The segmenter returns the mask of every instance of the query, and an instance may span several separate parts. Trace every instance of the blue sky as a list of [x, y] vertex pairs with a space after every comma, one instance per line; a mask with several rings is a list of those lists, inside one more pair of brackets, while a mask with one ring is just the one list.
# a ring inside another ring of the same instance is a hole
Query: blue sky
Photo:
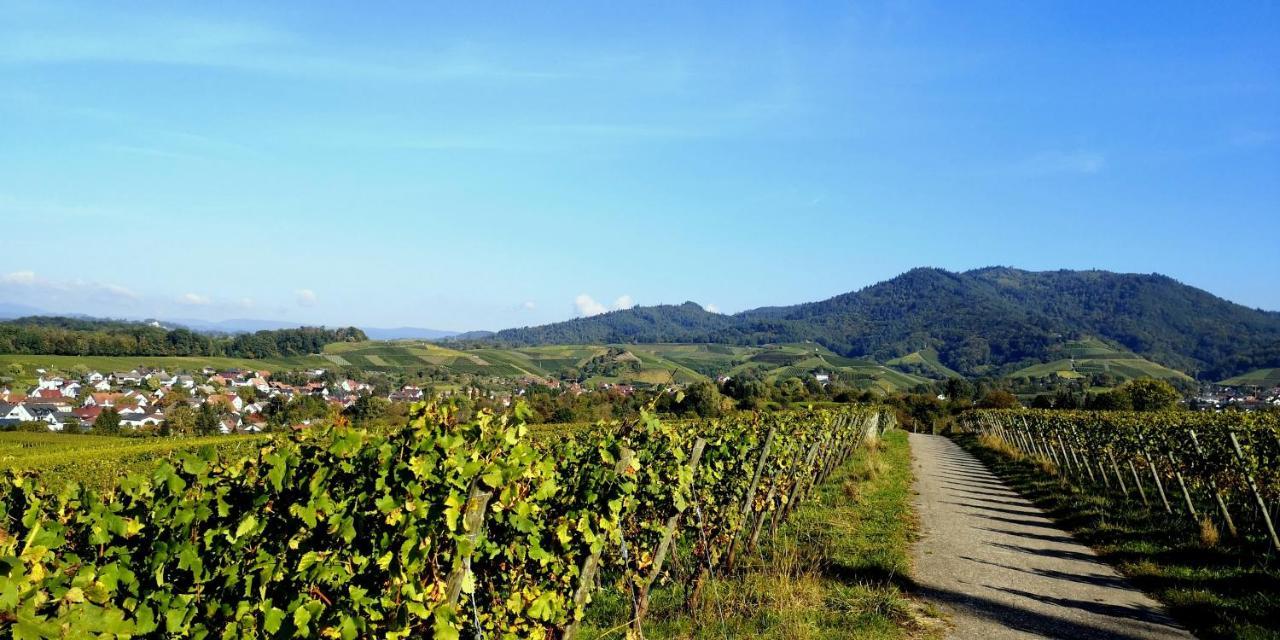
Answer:
[[1164, 273], [1242, 304], [1280, 310], [1280, 9], [1275, 3], [893, 2], [850, 3], [488, 3], [438, 7], [416, 2], [322, 6], [318, 3], [72, 3], [0, 0], [0, 300], [62, 311], [133, 317], [282, 319], [321, 323], [471, 329], [539, 324], [619, 306], [696, 301], [726, 312], [826, 298], [926, 264], [956, 270], [999, 264], [1035, 269], [1088, 268]]

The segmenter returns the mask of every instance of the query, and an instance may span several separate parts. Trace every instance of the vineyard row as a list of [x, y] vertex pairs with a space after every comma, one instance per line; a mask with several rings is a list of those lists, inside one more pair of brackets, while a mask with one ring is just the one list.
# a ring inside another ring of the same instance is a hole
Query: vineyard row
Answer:
[[8, 470], [0, 487], [0, 626], [10, 626], [14, 638], [53, 638], [74, 632], [142, 637], [380, 637], [573, 638], [594, 595], [610, 589], [632, 606], [631, 634], [640, 637], [652, 589], [668, 575], [671, 554], [691, 558], [691, 597], [710, 576], [731, 571], [739, 555], [754, 553], [763, 532], [771, 532], [852, 453], [892, 425], [892, 414], [870, 407], [747, 415], [721, 420], [673, 424], [650, 416], [545, 440], [529, 439], [521, 411], [458, 421], [448, 407], [422, 405], [403, 429], [381, 434], [343, 428], [305, 432], [266, 443], [246, 457], [183, 453], [105, 493], [75, 485], [55, 490], [27, 472]]
[[1047, 463], [1044, 468], [1090, 490], [1113, 493], [1171, 514], [1181, 510], [1198, 527], [1203, 518], [1215, 519], [1236, 540], [1246, 535], [1265, 539], [1273, 551], [1280, 552], [1280, 538], [1277, 534], [1276, 510], [1280, 500], [1280, 421], [1274, 414], [1166, 412], [1147, 413], [1028, 410], [981, 410], [965, 413], [960, 422], [967, 430], [998, 438], [1027, 456]]

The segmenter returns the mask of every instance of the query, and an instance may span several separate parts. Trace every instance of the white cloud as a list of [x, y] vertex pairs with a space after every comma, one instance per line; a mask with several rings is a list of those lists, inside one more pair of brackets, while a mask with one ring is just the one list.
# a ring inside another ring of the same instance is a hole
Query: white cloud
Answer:
[[636, 306], [632, 296], [624, 294], [615, 300], [613, 304], [613, 310], [620, 310], [629, 309]]
[[717, 305], [712, 303], [704, 305], [704, 309], [708, 312], [713, 313], [721, 313], [721, 312]]
[[178, 298], [178, 303], [189, 305], [208, 305], [212, 302], [209, 297], [193, 293], [186, 293]]
[[254, 299], [247, 297], [245, 297], [240, 299], [238, 303], [241, 308], [248, 309], [254, 307]]
[[310, 307], [315, 305], [317, 301], [317, 295], [312, 289], [300, 289], [296, 291], [296, 300], [298, 305], [306, 307]]
[[33, 285], [37, 282], [35, 271], [27, 270], [13, 272], [0, 276], [0, 281], [6, 284]]
[[531, 311], [535, 310], [537, 305], [534, 301], [530, 300], [524, 302], [521, 306], [524, 310]]
[[45, 297], [54, 296], [77, 298], [95, 298], [100, 300], [104, 297], [139, 300], [141, 296], [129, 289], [116, 284], [92, 282], [79, 279], [68, 281], [55, 281], [40, 276], [31, 270], [21, 270], [0, 275], [0, 285], [42, 290]]
[[601, 314], [607, 311], [606, 307], [587, 294], [584, 293], [577, 296], [574, 302], [578, 315], [583, 316], [592, 316]]

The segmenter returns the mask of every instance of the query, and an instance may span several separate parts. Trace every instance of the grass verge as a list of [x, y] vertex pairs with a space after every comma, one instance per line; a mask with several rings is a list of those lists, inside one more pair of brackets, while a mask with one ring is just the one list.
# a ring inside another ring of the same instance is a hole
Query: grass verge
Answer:
[[[887, 434], [877, 445], [859, 451], [819, 489], [813, 500], [795, 511], [774, 540], [764, 545], [759, 556], [744, 560], [736, 573], [707, 581], [698, 602], [686, 604], [686, 584], [668, 584], [655, 594], [645, 630], [647, 639], [684, 638], [888, 639], [937, 637], [942, 627], [932, 612], [905, 594], [895, 583], [910, 572], [910, 546], [915, 536], [915, 519], [911, 504], [912, 471], [906, 433], [897, 431]], [[593, 604], [584, 638], [623, 638], [629, 611], [625, 602], [605, 597]]]
[[1045, 475], [1040, 466], [1000, 443], [982, 442], [971, 436], [959, 436], [956, 441], [980, 459], [1018, 491], [1125, 574], [1139, 588], [1164, 603], [1171, 614], [1200, 638], [1280, 638], [1280, 559], [1251, 544], [1218, 539], [1216, 530], [1198, 525], [1193, 526], [1184, 513], [1169, 514], [1144, 507], [1138, 500], [1085, 491], [1056, 477]]

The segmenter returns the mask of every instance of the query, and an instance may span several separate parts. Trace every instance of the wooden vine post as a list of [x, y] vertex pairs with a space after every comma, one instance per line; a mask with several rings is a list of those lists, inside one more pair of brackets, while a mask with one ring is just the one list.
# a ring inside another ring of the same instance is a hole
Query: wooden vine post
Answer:
[[[473, 550], [477, 539], [484, 526], [484, 521], [488, 504], [492, 496], [493, 491], [483, 489], [477, 477], [472, 481], [462, 521], [462, 525], [467, 545]], [[466, 576], [470, 573], [470, 551], [461, 563], [457, 563], [446, 578], [446, 595], [448, 604], [452, 607], [457, 605]]]
[[1118, 465], [1110, 448], [1107, 448], [1107, 455], [1120, 487], [1126, 498], [1128, 498], [1129, 493]]
[[[1084, 452], [1076, 461], [1083, 460], [1083, 465], [1089, 475], [1090, 481], [1096, 484], [1097, 480], [1088, 458], [1087, 451], [1086, 449]], [[1081, 442], [1083, 447], [1084, 439], [1079, 437], [1078, 433], [1073, 424], [1071, 430], [1073, 438]], [[1073, 448], [1073, 457], [1074, 455], [1074, 446]]]
[[1138, 473], [1132, 459], [1128, 459], [1127, 464], [1132, 474], [1136, 486], [1144, 506], [1149, 506], [1149, 502]]
[[771, 445], [776, 433], [776, 427], [771, 427], [767, 434], [761, 449], [748, 490], [743, 499], [742, 508], [739, 515], [738, 526], [730, 540], [729, 548], [726, 554], [726, 568], [732, 570], [734, 563], [737, 544], [742, 532], [746, 529], [747, 519], [750, 515], [754, 504], [754, 499], [769, 456]]
[[[660, 576], [667, 555], [671, 546], [681, 513], [676, 513], [667, 518], [663, 532], [663, 536], [656, 551], [650, 571], [644, 580], [637, 595], [634, 616], [632, 622], [633, 630], [638, 637], [643, 638], [642, 624], [650, 603], [650, 592], [653, 585]], [[696, 470], [706, 443], [704, 439], [700, 437], [695, 441], [688, 464], [688, 468], [692, 476], [696, 477]]]
[[1149, 453], [1145, 443], [1145, 439], [1139, 434], [1139, 441], [1141, 445], [1142, 454], [1147, 463], [1157, 489], [1167, 513], [1172, 514], [1173, 511], [1163, 487], [1163, 484], [1160, 478], [1153, 460]]
[[1242, 449], [1234, 432], [1230, 430], [1228, 433], [1234, 449], [1238, 463], [1250, 489], [1256, 500], [1260, 510], [1274, 549], [1280, 552], [1280, 536], [1278, 536], [1267, 506], [1255, 481], [1252, 474], [1249, 470]]
[[[1227, 508], [1221, 492], [1215, 480], [1211, 477], [1208, 477], [1208, 484], [1213, 495], [1217, 506], [1224, 519], [1230, 535], [1233, 538], [1238, 538], [1238, 531], [1231, 515]], [[1195, 450], [1202, 461], [1205, 460], [1205, 456], [1194, 429], [1190, 429], [1189, 434]]]
[[[583, 611], [594, 585], [600, 562], [601, 551], [596, 551], [585, 559], [580, 570], [579, 581], [573, 596], [574, 611], [579, 612]], [[566, 626], [562, 636], [562, 640], [572, 640], [576, 637], [581, 623], [575, 619]]]
[[818, 450], [819, 441], [815, 440], [813, 444], [811, 445], [804, 464], [803, 471], [793, 489], [792, 494], [784, 510], [783, 517], [787, 517], [807, 492], [809, 488], [813, 483], [813, 466]]
[[1193, 523], [1199, 523], [1199, 516], [1193, 502], [1183, 475], [1179, 469], [1176, 459], [1170, 451], [1166, 456], [1174, 470], [1175, 476], [1180, 486], [1183, 497]]

